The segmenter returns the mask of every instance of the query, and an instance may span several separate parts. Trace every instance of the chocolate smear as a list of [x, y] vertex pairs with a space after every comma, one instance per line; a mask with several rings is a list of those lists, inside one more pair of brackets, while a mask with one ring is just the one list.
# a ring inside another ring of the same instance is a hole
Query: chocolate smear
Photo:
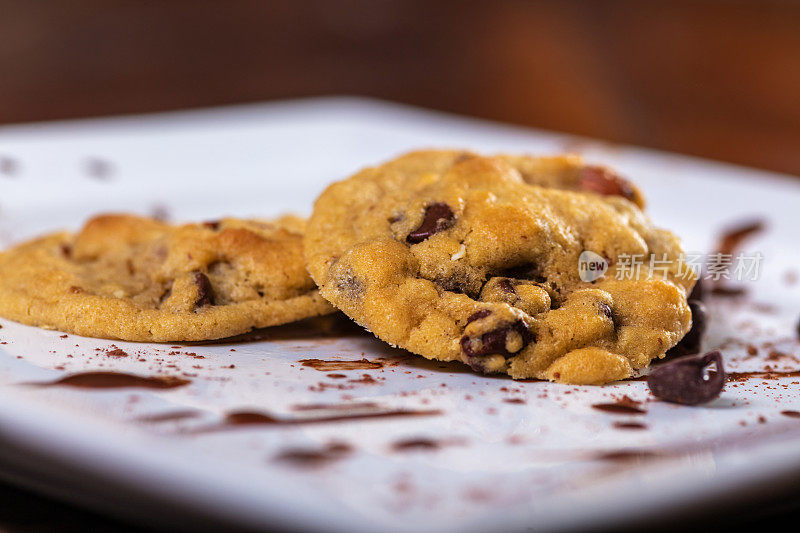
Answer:
[[663, 457], [663, 454], [657, 451], [643, 450], [620, 450], [614, 451], [601, 452], [596, 456], [596, 460], [616, 462], [626, 462], [657, 459]]
[[143, 415], [135, 419], [136, 422], [145, 423], [160, 423], [184, 420], [199, 417], [202, 411], [194, 410], [179, 410], [177, 411], [171, 411], [163, 413], [148, 415]]
[[144, 376], [108, 371], [90, 371], [68, 375], [52, 382], [40, 383], [29, 383], [38, 386], [65, 386], [88, 389], [144, 388], [157, 389], [169, 389], [181, 387], [190, 384], [190, 380], [173, 376], [164, 375], [154, 376]]
[[373, 369], [378, 369], [384, 367], [383, 363], [376, 361], [371, 361], [363, 357], [361, 360], [352, 361], [336, 360], [308, 359], [302, 359], [298, 361], [305, 367], [309, 367], [322, 372]]
[[89, 157], [84, 162], [84, 167], [88, 176], [95, 179], [103, 181], [110, 179], [114, 171], [114, 166], [106, 160], [94, 157]]
[[7, 176], [12, 176], [16, 174], [19, 168], [19, 164], [16, 160], [6, 156], [0, 156], [0, 174]]
[[[734, 256], [741, 247], [743, 241], [755, 234], [762, 232], [766, 227], [764, 220], [753, 220], [741, 223], [723, 232], [719, 239], [712, 257], [714, 261], [710, 262], [708, 266], [709, 270], [715, 270], [724, 271], [728, 265], [724, 262], [735, 259]], [[726, 297], [735, 297], [744, 295], [748, 291], [743, 287], [728, 287], [724, 279], [720, 279], [712, 282], [711, 293], [717, 296]]]
[[723, 232], [718, 242], [716, 249], [717, 253], [725, 255], [731, 255], [738, 251], [743, 241], [747, 238], [766, 229], [766, 223], [762, 220], [753, 220], [747, 222], [741, 223]]
[[[719, 397], [725, 382], [725, 374], [723, 366], [721, 353], [717, 350], [703, 354], [685, 356], [663, 365], [653, 370], [647, 378], [647, 382], [653, 395], [662, 400], [669, 402], [687, 405], [695, 405], [709, 402]], [[716, 367], [712, 372], [711, 366]]]
[[648, 429], [647, 425], [639, 422], [621, 422], [617, 421], [619, 422], [614, 422], [613, 426], [615, 429], [630, 430], [644, 430]]
[[600, 403], [591, 405], [593, 408], [599, 410], [612, 414], [633, 415], [646, 414], [645, 410], [641, 408], [641, 402], [632, 399], [626, 395], [612, 403]]
[[455, 215], [449, 206], [443, 203], [435, 203], [426, 207], [423, 221], [419, 227], [408, 235], [407, 242], [411, 244], [416, 244], [422, 242], [437, 233], [447, 229], [453, 225], [455, 219]]
[[375, 410], [382, 407], [376, 402], [365, 401], [360, 402], [340, 403], [335, 404], [329, 403], [301, 404], [293, 405], [291, 410], [300, 411], [321, 411], [328, 410], [343, 411], [363, 409], [370, 409]]
[[291, 417], [279, 417], [265, 412], [249, 411], [235, 411], [226, 415], [222, 426], [213, 429], [224, 429], [224, 427], [261, 425], [272, 426], [295, 426], [369, 419], [440, 415], [442, 411], [435, 409], [420, 410], [412, 409], [386, 409], [386, 410], [323, 414]]
[[775, 380], [776, 379], [792, 377], [800, 377], [800, 371], [784, 371], [769, 370], [765, 371], [752, 371], [730, 372], [726, 373], [726, 379], [730, 382], [742, 382], [751, 379]]
[[333, 442], [319, 449], [299, 448], [289, 448], [277, 454], [274, 458], [275, 461], [303, 468], [316, 468], [324, 466], [334, 461], [342, 459], [346, 457], [352, 453], [353, 449], [351, 445], [339, 442]]
[[195, 308], [199, 308], [211, 305], [212, 307], [214, 304], [214, 297], [213, 288], [209, 279], [206, 275], [200, 272], [194, 272], [194, 281], [197, 286], [198, 292], [197, 299], [195, 303]]
[[436, 440], [427, 438], [413, 438], [411, 439], [405, 439], [394, 442], [391, 446], [392, 451], [397, 452], [422, 451], [432, 451], [437, 450], [442, 447], [442, 443]]
[[727, 297], [737, 297], [745, 295], [747, 293], [747, 289], [743, 287], [732, 287], [719, 285], [715, 285], [710, 292], [716, 296]]
[[791, 410], [784, 410], [780, 412], [781, 415], [786, 416], [792, 418], [800, 418], [800, 413], [799, 411]]

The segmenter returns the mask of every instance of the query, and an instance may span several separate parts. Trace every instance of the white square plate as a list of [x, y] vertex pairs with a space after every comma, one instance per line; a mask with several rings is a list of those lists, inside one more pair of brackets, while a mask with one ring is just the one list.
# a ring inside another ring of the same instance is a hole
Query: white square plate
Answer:
[[[213, 523], [244, 527], [350, 531], [395, 530], [461, 531], [559, 529], [591, 525], [610, 525], [679, 510], [687, 505], [710, 501], [800, 472], [800, 420], [780, 413], [800, 410], [799, 378], [789, 375], [753, 376], [728, 385], [721, 398], [704, 407], [683, 407], [654, 401], [643, 381], [581, 387], [480, 376], [457, 365], [436, 364], [390, 348], [366, 334], [318, 335], [310, 324], [270, 329], [257, 341], [179, 347], [89, 339], [0, 321], [0, 458], [3, 476], [69, 499], [119, 513], [182, 526], [207, 526]], [[688, 251], [709, 251], [723, 226], [748, 218], [765, 218], [769, 229], [746, 242], [748, 250], [764, 254], [759, 280], [748, 284], [747, 298], [712, 298], [708, 348], [722, 346], [728, 370], [797, 370], [800, 286], [797, 282], [800, 182], [773, 174], [641, 149], [609, 145], [551, 133], [509, 127], [361, 99], [330, 98], [158, 115], [0, 128], [0, 155], [13, 161], [0, 176], [0, 245], [5, 246], [46, 231], [77, 227], [92, 214], [111, 211], [166, 212], [175, 220], [205, 220], [225, 215], [266, 216], [288, 211], [306, 213], [325, 184], [414, 147], [464, 147], [486, 152], [581, 152], [592, 161], [610, 164], [642, 185], [654, 221], [682, 235]], [[168, 374], [191, 379], [189, 386], [165, 390], [133, 388], [102, 390], [26, 386], [79, 371], [112, 369], [141, 375]], [[380, 417], [301, 424], [271, 424], [218, 428], [227, 412], [247, 410], [284, 418], [335, 416], [343, 403], [349, 414], [402, 409], [436, 411], [425, 416]], [[310, 359], [376, 361], [382, 368], [324, 371], [301, 363]], [[626, 396], [643, 402], [644, 414], [609, 414], [591, 406]], [[326, 459], [313, 460], [332, 440], [346, 445]], [[105, 355], [112, 345], [130, 354], [120, 359]], [[640, 423], [645, 429], [620, 429], [618, 422]], [[747, 355], [747, 344], [758, 348], [758, 355]]]

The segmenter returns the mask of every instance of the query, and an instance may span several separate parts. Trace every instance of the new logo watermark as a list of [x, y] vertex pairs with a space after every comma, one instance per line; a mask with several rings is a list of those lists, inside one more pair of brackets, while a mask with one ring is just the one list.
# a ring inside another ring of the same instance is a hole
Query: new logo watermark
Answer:
[[607, 261], [603, 256], [591, 251], [583, 251], [579, 257], [579, 275], [581, 280], [585, 282], [592, 282], [603, 277], [605, 274], [609, 266]]

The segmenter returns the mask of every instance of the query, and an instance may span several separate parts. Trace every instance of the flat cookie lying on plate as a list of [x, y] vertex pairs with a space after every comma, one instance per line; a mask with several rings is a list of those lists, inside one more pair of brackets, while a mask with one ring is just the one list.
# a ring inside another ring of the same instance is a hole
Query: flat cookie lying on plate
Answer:
[[383, 340], [429, 358], [466, 363], [484, 373], [505, 372], [516, 378], [537, 378], [577, 384], [599, 384], [628, 377], [677, 343], [690, 328], [692, 317], [685, 297], [697, 278], [682, 261], [680, 243], [672, 233], [655, 228], [637, 206], [644, 204], [637, 189], [607, 170], [581, 170], [583, 163], [573, 158], [483, 157], [464, 152], [414, 152], [332, 185], [318, 198], [306, 232], [305, 249], [310, 272], [326, 299]]
[[152, 219], [125, 215], [106, 215], [91, 219], [78, 234], [58, 233], [27, 242], [0, 253], [0, 316], [24, 323], [88, 336], [138, 341], [176, 342], [215, 339], [243, 333], [255, 328], [276, 325], [331, 312], [332, 308], [319, 294], [304, 267], [302, 244], [304, 221], [295, 217], [284, 217], [272, 222], [225, 219], [215, 222], [174, 226]]

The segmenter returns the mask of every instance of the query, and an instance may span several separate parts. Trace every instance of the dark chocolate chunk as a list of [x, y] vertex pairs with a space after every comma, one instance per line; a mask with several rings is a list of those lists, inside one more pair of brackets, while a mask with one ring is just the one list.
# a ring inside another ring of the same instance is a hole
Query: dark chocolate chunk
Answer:
[[518, 333], [521, 337], [523, 342], [520, 350], [529, 344], [533, 339], [533, 334], [525, 323], [521, 320], [516, 320], [476, 337], [472, 337], [467, 335], [463, 336], [460, 342], [462, 349], [467, 356], [471, 358], [499, 354], [507, 358], [515, 355], [508, 351], [506, 346], [508, 335], [514, 332]]
[[426, 208], [422, 224], [414, 231], [409, 234], [407, 238], [407, 242], [414, 244], [422, 242], [431, 236], [452, 226], [454, 222], [455, 216], [452, 210], [447, 204], [441, 203], [435, 203], [430, 205]]
[[512, 282], [509, 278], [503, 278], [498, 282], [498, 286], [505, 292], [511, 294], [516, 294], [516, 291]]
[[629, 200], [634, 201], [636, 197], [635, 190], [628, 181], [606, 168], [595, 166], [587, 166], [582, 169], [578, 182], [578, 187], [582, 190], [588, 191], [603, 195], [608, 195], [621, 196]]
[[688, 297], [688, 300], [694, 300], [703, 301], [705, 294], [705, 288], [702, 279], [698, 279]]
[[435, 281], [436, 285], [443, 290], [460, 294], [465, 294], [472, 295], [472, 291], [470, 289], [469, 284], [465, 279], [461, 279], [455, 276], [445, 278], [437, 278]]
[[692, 325], [689, 331], [677, 345], [672, 348], [667, 352], [667, 356], [681, 356], [693, 354], [697, 354], [701, 351], [703, 339], [707, 328], [707, 313], [705, 305], [700, 300], [690, 300], [688, 302], [692, 315]]
[[197, 286], [198, 294], [195, 304], [195, 308], [198, 308], [210, 305], [214, 305], [214, 297], [213, 288], [209, 279], [206, 275], [200, 272], [194, 272], [194, 281]]
[[501, 276], [514, 279], [529, 280], [538, 283], [545, 283], [546, 280], [540, 271], [538, 265], [531, 263], [520, 265], [504, 269], [498, 273]]
[[599, 307], [601, 314], [602, 314], [613, 321], [614, 319], [611, 307], [607, 303], [603, 302], [599, 302]]
[[487, 309], [482, 309], [470, 315], [467, 320], [467, 324], [488, 316], [491, 315], [491, 310]]
[[[683, 357], [654, 369], [647, 378], [647, 382], [653, 395], [664, 401], [688, 405], [695, 405], [708, 402], [718, 397], [723, 389], [725, 381], [725, 374], [722, 362], [722, 357], [720, 351], [714, 351], [704, 354], [692, 355]], [[709, 370], [712, 365], [716, 367], [713, 371]]]

